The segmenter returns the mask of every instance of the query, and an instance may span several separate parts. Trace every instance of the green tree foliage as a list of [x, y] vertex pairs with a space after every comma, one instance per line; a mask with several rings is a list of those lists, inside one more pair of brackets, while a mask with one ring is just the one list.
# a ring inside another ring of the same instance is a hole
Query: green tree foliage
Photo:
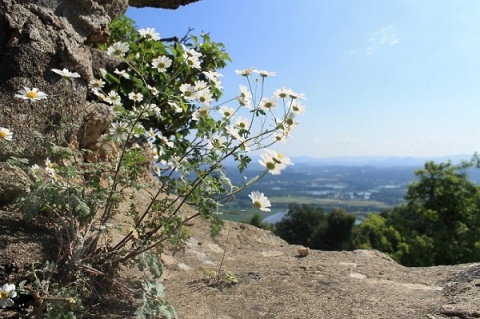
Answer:
[[388, 224], [388, 220], [385, 213], [380, 214], [372, 213], [360, 224], [354, 228], [352, 243], [355, 248], [360, 249], [376, 249], [395, 257], [398, 251], [402, 249], [402, 239], [400, 233], [392, 226]]
[[355, 223], [356, 215], [348, 213], [344, 210], [339, 208], [334, 208], [327, 216], [326, 223], [320, 224], [312, 235], [309, 240], [311, 248], [325, 250], [331, 250], [335, 251], [344, 250], [348, 250], [352, 248], [351, 240], [352, 236], [352, 230]]
[[406, 196], [407, 203], [379, 216], [373, 214], [356, 228], [354, 242], [356, 247], [363, 248], [373, 248], [386, 252], [403, 264], [409, 266], [423, 266], [472, 262], [480, 260], [479, 201], [479, 188], [469, 180], [466, 171], [474, 163], [464, 163], [460, 165], [454, 165], [450, 163], [441, 163], [427, 162], [424, 168], [416, 172], [417, 180], [409, 186]]
[[116, 42], [122, 42], [131, 43], [139, 41], [140, 37], [135, 26], [135, 22], [131, 19], [124, 15], [122, 15], [112, 21], [109, 26], [109, 30], [110, 36], [108, 42], [104, 47], [105, 48], [112, 44]]
[[351, 243], [352, 231], [355, 221], [355, 215], [348, 213], [342, 209], [333, 209], [331, 213], [326, 214], [322, 208], [309, 205], [298, 205], [294, 204], [289, 207], [288, 215], [275, 225], [275, 233], [283, 239], [292, 244], [297, 244], [307, 246], [313, 249], [330, 250], [346, 250], [351, 249]]
[[257, 227], [263, 229], [267, 230], [271, 230], [271, 228], [269, 224], [262, 221], [262, 217], [261, 214], [257, 213], [255, 213], [251, 218], [249, 222], [249, 224]]
[[288, 242], [288, 243], [309, 246], [310, 244], [310, 239], [318, 226], [326, 220], [325, 214], [322, 208], [304, 204], [300, 205], [296, 204], [290, 204], [286, 217], [275, 225], [275, 234]]

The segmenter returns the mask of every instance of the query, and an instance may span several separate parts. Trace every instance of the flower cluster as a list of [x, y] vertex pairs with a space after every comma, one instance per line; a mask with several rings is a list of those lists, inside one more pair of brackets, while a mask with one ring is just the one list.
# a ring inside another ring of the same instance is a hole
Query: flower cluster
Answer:
[[36, 180], [41, 181], [48, 182], [52, 183], [57, 181], [57, 177], [54, 165], [50, 160], [48, 157], [45, 161], [45, 165], [43, 168], [36, 164], [32, 165], [30, 169], [32, 174]]
[[261, 156], [259, 163], [263, 166], [273, 175], [278, 175], [289, 165], [293, 165], [289, 158], [284, 156], [280, 153], [275, 151], [269, 150], [264, 150], [267, 151], [263, 154]]
[[[239, 154], [268, 147], [278, 142], [284, 143], [298, 125], [297, 116], [305, 113], [305, 108], [300, 102], [305, 96], [288, 88], [277, 89], [270, 97], [258, 96], [258, 92], [250, 86], [251, 77], [258, 77], [263, 85], [266, 78], [276, 76], [275, 72], [250, 68], [234, 71], [247, 79], [249, 85], [240, 85], [238, 94], [234, 100], [237, 105], [214, 105], [218, 97], [217, 92], [223, 89], [220, 78], [224, 76], [215, 69], [205, 69], [202, 63], [203, 54], [195, 48], [177, 47], [181, 54], [168, 53], [168, 48], [158, 55], [144, 56], [125, 43], [119, 42], [113, 44], [107, 49], [107, 53], [122, 58], [128, 68], [121, 70], [115, 69], [118, 81], [122, 80], [134, 81], [134, 77], [138, 77], [144, 84], [142, 88], [138, 87], [122, 96], [116, 90], [103, 91], [108, 78], [106, 71], [101, 72], [103, 78], [90, 82], [90, 89], [99, 99], [115, 106], [121, 106], [123, 110], [119, 117], [125, 119], [132, 119], [140, 114], [146, 118], [153, 114], [161, 121], [169, 121], [165, 116], [173, 116], [170, 121], [176, 121], [175, 114], [191, 113], [189, 127], [194, 127], [193, 133], [188, 134], [190, 150], [183, 148], [179, 154], [174, 145], [186, 143], [179, 135], [176, 141], [164, 136], [158, 128], [144, 128], [143, 132], [155, 163], [152, 167], [154, 174], [160, 175], [170, 170], [180, 170], [188, 174], [198, 168], [193, 167], [185, 168], [185, 163], [194, 162], [205, 166], [204, 160], [210, 158], [221, 160], [228, 155], [239, 156]], [[277, 175], [289, 165], [293, 165], [289, 158], [268, 148], [259, 161], [270, 174]], [[130, 136], [129, 132], [134, 131], [127, 121], [119, 120], [113, 123], [105, 140], [113, 139], [123, 144]], [[179, 68], [196, 75], [188, 81], [170, 86], [166, 93], [148, 80], [157, 73], [166, 83], [174, 81], [174, 76], [180, 72]], [[140, 36], [152, 45], [161, 38], [153, 29], [148, 28], [139, 30]], [[137, 70], [129, 64], [131, 59], [148, 63], [143, 75], [135, 74]], [[164, 105], [168, 108], [161, 112], [157, 105]], [[195, 154], [202, 159], [187, 158], [194, 156], [188, 154]], [[145, 105], [152, 105], [151, 110], [147, 111]], [[263, 195], [261, 203], [268, 199]], [[269, 115], [274, 121], [266, 120]], [[140, 113], [131, 113], [141, 109]], [[130, 105], [128, 112], [126, 105]]]

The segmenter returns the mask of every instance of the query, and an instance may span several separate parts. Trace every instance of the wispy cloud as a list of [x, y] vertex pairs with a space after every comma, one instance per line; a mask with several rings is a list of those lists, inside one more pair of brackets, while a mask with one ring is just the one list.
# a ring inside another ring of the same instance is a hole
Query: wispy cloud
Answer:
[[394, 26], [389, 25], [389, 26], [384, 27], [377, 31], [372, 33], [368, 38], [369, 44], [366, 50], [367, 55], [370, 55], [380, 48], [386, 46], [394, 46], [400, 44], [401, 40], [396, 33]]
[[356, 143], [355, 139], [354, 139], [350, 137], [343, 137], [345, 138], [341, 138], [339, 142], [342, 144], [354, 144]]

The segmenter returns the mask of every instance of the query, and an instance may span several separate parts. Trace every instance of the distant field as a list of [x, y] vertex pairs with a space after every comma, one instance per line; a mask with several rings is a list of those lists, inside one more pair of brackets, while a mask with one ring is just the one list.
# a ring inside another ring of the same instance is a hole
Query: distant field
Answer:
[[323, 198], [316, 198], [305, 196], [293, 197], [295, 196], [289, 196], [285, 197], [273, 197], [269, 198], [272, 203], [272, 212], [261, 212], [253, 208], [241, 209], [235, 204], [226, 205], [225, 210], [227, 212], [219, 216], [221, 220], [226, 220], [240, 222], [249, 222], [249, 221], [255, 213], [260, 213], [262, 219], [276, 213], [287, 210], [286, 207], [290, 204], [308, 204], [317, 205], [325, 209], [327, 212], [334, 208], [342, 208], [349, 212], [357, 215], [359, 219], [363, 219], [369, 212], [380, 212], [384, 210], [391, 209], [392, 207], [382, 202], [367, 200], [346, 200]]
[[312, 204], [330, 206], [336, 206], [345, 208], [348, 212], [348, 207], [354, 208], [361, 207], [373, 207], [382, 210], [391, 208], [392, 207], [382, 202], [377, 201], [365, 200], [348, 200], [325, 198], [314, 198], [306, 196], [301, 196], [299, 197], [271, 197], [270, 200], [272, 203], [281, 204], [289, 204], [293, 203], [304, 204]]
[[275, 213], [277, 212], [262, 212], [256, 209], [246, 209], [248, 210], [226, 212], [219, 216], [220, 219], [225, 220], [248, 223], [255, 214], [258, 213], [261, 215], [262, 219]]

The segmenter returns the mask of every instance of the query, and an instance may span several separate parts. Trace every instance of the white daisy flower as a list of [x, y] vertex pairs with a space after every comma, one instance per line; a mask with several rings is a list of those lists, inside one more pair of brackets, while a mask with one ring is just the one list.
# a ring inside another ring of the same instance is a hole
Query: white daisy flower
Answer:
[[298, 103], [292, 103], [290, 107], [293, 113], [301, 115], [305, 113], [305, 108], [302, 104]]
[[148, 104], [144, 106], [143, 110], [146, 112], [155, 114], [157, 117], [161, 117], [161, 111], [159, 107], [155, 104]]
[[211, 81], [216, 84], [220, 82], [218, 78], [223, 76], [222, 74], [216, 71], [203, 71], [202, 73]]
[[295, 99], [300, 99], [305, 100], [305, 94], [303, 93], [298, 93], [294, 91], [290, 90], [289, 95], [290, 98]]
[[164, 55], [162, 55], [152, 60], [151, 64], [153, 68], [156, 68], [158, 72], [164, 72], [171, 66], [172, 62], [172, 60], [168, 57]]
[[249, 196], [254, 206], [262, 211], [270, 212], [269, 211], [271, 210], [267, 207], [271, 207], [271, 204], [267, 197], [262, 193], [258, 191], [253, 191]]
[[242, 116], [239, 116], [235, 121], [235, 126], [240, 129], [245, 130], [249, 130], [250, 126], [250, 120]]
[[252, 72], [254, 72], [259, 75], [259, 76], [263, 78], [276, 76], [276, 72], [271, 72], [264, 70], [255, 70]]
[[39, 91], [39, 89], [37, 88], [33, 88], [31, 89], [27, 87], [25, 87], [17, 92], [19, 93], [14, 96], [17, 98], [28, 100], [34, 102], [38, 100], [47, 99], [47, 95], [43, 92]]
[[36, 178], [42, 178], [43, 174], [43, 172], [40, 166], [36, 164], [35, 164], [30, 168], [32, 175]]
[[117, 42], [113, 44], [107, 49], [107, 54], [111, 56], [123, 57], [129, 50], [129, 46], [128, 43], [121, 42]]
[[167, 102], [169, 106], [171, 106], [174, 110], [175, 113], [183, 113], [183, 110], [177, 103], [173, 102]]
[[263, 97], [265, 98], [262, 98], [259, 105], [260, 109], [268, 111], [273, 109], [276, 108], [277, 105], [277, 101], [275, 97], [273, 97], [270, 99]]
[[198, 69], [200, 69], [200, 62], [199, 58], [200, 58], [202, 54], [198, 52], [197, 52], [193, 49], [187, 50], [189, 51], [184, 52], [183, 56], [187, 65], [190, 67]]
[[130, 79], [130, 75], [124, 70], [121, 70], [121, 71], [116, 68], [114, 71], [114, 73], [126, 79]]
[[291, 89], [287, 88], [283, 87], [285, 88], [277, 89], [274, 93], [274, 95], [279, 98], [282, 99], [284, 99], [290, 96], [291, 92], [292, 94], [293, 92]]
[[291, 161], [289, 157], [287, 157], [280, 153], [272, 150], [265, 150], [278, 164], [291, 165], [295, 165]]
[[207, 88], [201, 90], [196, 93], [197, 100], [205, 105], [209, 105], [209, 103], [213, 101], [213, 96], [209, 89]]
[[130, 92], [128, 95], [128, 97], [129, 99], [134, 101], [137, 102], [141, 102], [143, 99], [143, 94], [135, 92]]
[[197, 91], [199, 91], [207, 88], [208, 87], [208, 83], [202, 80], [197, 80], [194, 82], [194, 86]]
[[244, 76], [245, 77], [251, 75], [252, 75], [255, 70], [253, 67], [249, 68], [240, 70], [235, 70], [235, 73], [238, 75]]
[[269, 153], [265, 153], [260, 156], [259, 163], [263, 166], [273, 175], [280, 175], [282, 170], [286, 169], [286, 164], [278, 163], [278, 161], [272, 157]]
[[252, 95], [248, 88], [244, 85], [240, 85], [240, 94], [237, 98], [238, 102], [239, 100], [240, 105], [244, 106], [248, 108], [251, 108], [251, 101]]
[[227, 133], [234, 139], [241, 141], [245, 140], [240, 136], [238, 128], [235, 127], [231, 125], [230, 125], [226, 127], [226, 129]]
[[231, 118], [235, 113], [235, 110], [232, 108], [228, 106], [224, 106], [220, 108], [219, 111], [222, 115], [222, 117], [226, 118], [227, 119]]
[[298, 127], [299, 123], [298, 121], [295, 121], [295, 113], [289, 113], [285, 118], [282, 123], [286, 128], [290, 129]]
[[192, 120], [197, 121], [201, 118], [201, 117], [206, 116], [209, 114], [210, 109], [208, 106], [204, 106], [200, 108], [193, 112], [192, 116]]
[[153, 28], [145, 28], [147, 29], [142, 29], [138, 30], [139, 34], [144, 38], [149, 41], [150, 40], [155, 40], [157, 41], [161, 39], [159, 33], [155, 32], [155, 29]]
[[14, 305], [14, 301], [13, 300], [17, 295], [16, 291], [15, 286], [14, 284], [4, 284], [4, 285], [0, 287], [0, 307], [3, 308], [10, 307]]
[[150, 128], [149, 130], [145, 132], [145, 136], [151, 141], [155, 141], [157, 137], [160, 137], [162, 135], [160, 131], [157, 129]]
[[124, 122], [115, 122], [111, 124], [111, 128], [109, 129], [109, 133], [112, 137], [112, 138], [117, 140], [121, 142], [126, 140], [128, 136], [128, 124]]
[[273, 139], [275, 142], [279, 142], [284, 143], [286, 142], [287, 135], [285, 134], [283, 130], [278, 130], [280, 131], [276, 131], [273, 135]]
[[94, 79], [89, 82], [88, 87], [93, 90], [94, 89], [100, 89], [104, 87], [105, 83], [103, 80], [99, 79]]
[[13, 134], [8, 128], [0, 127], [0, 140], [12, 141], [13, 137]]
[[64, 78], [80, 78], [80, 74], [76, 72], [72, 72], [65, 68], [63, 70], [55, 69], [51, 69], [51, 71], [60, 75]]
[[159, 93], [158, 89], [155, 87], [153, 87], [149, 85], [147, 85], [147, 87], [150, 91], [153, 96], [157, 96]]
[[108, 93], [108, 98], [107, 96], [108, 101], [112, 103], [114, 105], [118, 106], [122, 105], [121, 98], [119, 94], [116, 91], [112, 90]]
[[182, 93], [181, 95], [187, 100], [195, 100], [196, 98], [196, 91], [195, 87], [190, 84], [187, 84], [185, 83], [179, 86], [181, 87], [179, 88]]

